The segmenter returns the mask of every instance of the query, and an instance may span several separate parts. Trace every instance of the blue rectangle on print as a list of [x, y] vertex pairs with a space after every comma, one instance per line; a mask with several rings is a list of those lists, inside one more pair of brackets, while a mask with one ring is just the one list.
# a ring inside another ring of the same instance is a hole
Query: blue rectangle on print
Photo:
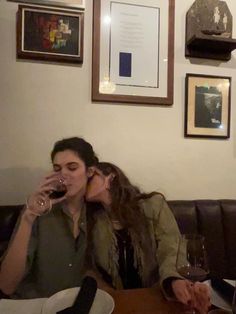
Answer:
[[119, 54], [119, 76], [122, 77], [131, 77], [131, 72], [132, 64], [131, 66], [132, 59], [132, 55], [131, 53], [121, 52]]

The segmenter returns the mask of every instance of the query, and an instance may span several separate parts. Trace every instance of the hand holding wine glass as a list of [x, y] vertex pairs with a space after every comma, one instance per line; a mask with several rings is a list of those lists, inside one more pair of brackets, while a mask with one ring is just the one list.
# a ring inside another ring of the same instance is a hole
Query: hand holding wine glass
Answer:
[[26, 206], [26, 210], [27, 210], [32, 214], [36, 216], [40, 216], [49, 213], [53, 205], [60, 202], [65, 199], [65, 195], [67, 191], [66, 183], [64, 178], [56, 173], [52, 173], [46, 177], [34, 193], [31, 194], [27, 200]]
[[195, 298], [202, 298], [202, 303], [207, 303], [207, 298], [204, 302], [204, 298], [209, 296], [206, 296], [201, 292], [202, 288], [200, 282], [198, 285], [194, 285], [197, 281], [201, 281], [205, 279], [209, 272], [206, 251], [205, 246], [204, 239], [201, 235], [193, 234], [183, 235], [180, 237], [177, 256], [176, 263], [176, 267], [179, 274], [191, 282], [192, 282], [192, 288], [191, 292], [192, 296], [192, 307], [190, 312], [188, 311], [187, 313], [195, 313], [194, 308], [192, 308], [196, 306]]

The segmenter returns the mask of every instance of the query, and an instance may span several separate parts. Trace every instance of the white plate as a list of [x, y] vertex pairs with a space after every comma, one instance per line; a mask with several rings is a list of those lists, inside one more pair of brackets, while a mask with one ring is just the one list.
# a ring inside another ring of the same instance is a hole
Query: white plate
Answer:
[[[75, 299], [80, 289], [79, 287], [74, 287], [76, 288], [72, 288], [61, 291], [53, 295], [49, 298], [46, 301], [43, 306], [42, 310], [42, 314], [57, 314], [55, 313], [73, 305]], [[111, 314], [114, 308], [114, 301], [112, 297], [107, 293], [103, 290], [97, 289], [97, 290], [93, 304], [90, 310], [89, 314]]]
[[[203, 283], [207, 284], [210, 287], [211, 291], [211, 303], [215, 306], [221, 309], [228, 310], [226, 311], [231, 310], [231, 304], [230, 304], [223, 299], [218, 293], [216, 290], [215, 291], [211, 285], [210, 280], [208, 280]], [[232, 285], [234, 286], [235, 281], [229, 280], [224, 280], [226, 281]]]

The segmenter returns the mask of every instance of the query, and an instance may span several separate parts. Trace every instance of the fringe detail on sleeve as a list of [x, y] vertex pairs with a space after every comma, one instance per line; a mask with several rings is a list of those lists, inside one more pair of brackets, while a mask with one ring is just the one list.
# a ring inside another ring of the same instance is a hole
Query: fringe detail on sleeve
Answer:
[[[96, 259], [99, 265], [111, 276], [113, 285], [117, 289], [123, 289], [122, 281], [119, 275], [119, 253], [117, 241], [112, 225], [106, 213], [104, 212], [97, 217], [97, 221], [93, 233], [93, 237]], [[134, 251], [134, 267], [137, 269], [142, 281], [143, 287], [148, 287], [155, 283], [159, 279], [158, 271], [158, 267], [156, 255], [157, 247], [153, 233], [151, 229], [151, 223], [145, 232], [142, 232], [138, 234], [131, 229], [129, 231]]]
[[155, 256], [156, 250], [155, 239], [147, 234], [145, 235], [138, 235], [130, 230], [131, 239], [134, 250], [134, 265], [136, 269], [137, 269], [142, 281], [143, 287], [147, 287], [152, 285], [157, 281], [159, 276], [158, 273], [158, 269], [156, 255]]
[[112, 279], [113, 286], [117, 289], [121, 289], [123, 288], [121, 279], [119, 275], [119, 256], [117, 244], [117, 240], [111, 223], [108, 217], [105, 212], [97, 217], [97, 222], [94, 231], [93, 236], [93, 240], [95, 244], [96, 252], [96, 258], [100, 266], [105, 269]]

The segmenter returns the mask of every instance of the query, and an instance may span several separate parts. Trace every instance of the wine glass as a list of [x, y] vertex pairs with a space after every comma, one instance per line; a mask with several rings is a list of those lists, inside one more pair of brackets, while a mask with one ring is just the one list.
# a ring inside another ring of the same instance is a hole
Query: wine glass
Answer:
[[[56, 177], [53, 183], [52, 184], [52, 188], [49, 192], [41, 193], [37, 193], [31, 197], [27, 199], [26, 203], [27, 209], [33, 213], [33, 214], [37, 216], [41, 216], [47, 214], [51, 211], [52, 207], [52, 201], [56, 199], [58, 199], [62, 197], [67, 193], [67, 189], [64, 178], [62, 177]], [[32, 211], [31, 208], [35, 208]]]
[[[204, 237], [198, 234], [186, 234], [180, 236], [177, 255], [176, 262], [176, 266], [177, 270], [180, 275], [194, 283], [197, 281], [202, 281], [206, 278], [209, 273], [208, 263], [207, 260], [207, 256], [204, 241]], [[195, 313], [194, 308], [186, 313]]]
[[62, 197], [66, 194], [67, 190], [67, 189], [64, 178], [63, 177], [59, 177], [53, 186], [53, 188], [51, 192], [49, 194], [49, 198], [52, 199], [57, 199]]

